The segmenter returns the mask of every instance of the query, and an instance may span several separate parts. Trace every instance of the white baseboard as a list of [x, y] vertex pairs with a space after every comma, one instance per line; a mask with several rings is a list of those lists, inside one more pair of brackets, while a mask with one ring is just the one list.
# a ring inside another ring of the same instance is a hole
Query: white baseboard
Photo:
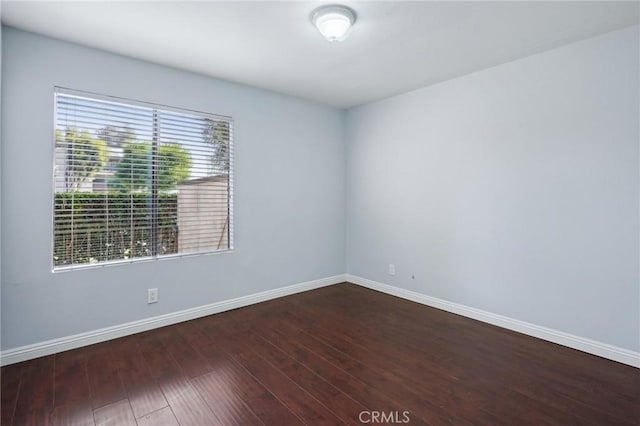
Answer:
[[214, 314], [301, 292], [339, 283], [345, 281], [345, 275], [337, 275], [329, 277], [266, 291], [233, 299], [209, 304], [167, 314], [105, 328], [46, 341], [7, 350], [0, 353], [0, 366], [8, 365], [101, 342], [157, 328]]
[[470, 318], [545, 340], [628, 365], [640, 368], [640, 353], [548, 328], [459, 304], [381, 283], [354, 275], [346, 274], [345, 281], [388, 294]]

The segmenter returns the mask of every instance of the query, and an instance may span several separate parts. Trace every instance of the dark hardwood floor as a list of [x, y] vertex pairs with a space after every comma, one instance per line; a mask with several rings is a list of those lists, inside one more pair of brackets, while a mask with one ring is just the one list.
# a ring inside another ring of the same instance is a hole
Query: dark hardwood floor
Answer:
[[640, 425], [640, 370], [567, 348], [349, 284], [341, 284], [280, 299], [2, 368], [1, 425], [219, 425], [364, 424], [389, 423], [470, 425], [475, 424], [499, 425], [549, 424]]

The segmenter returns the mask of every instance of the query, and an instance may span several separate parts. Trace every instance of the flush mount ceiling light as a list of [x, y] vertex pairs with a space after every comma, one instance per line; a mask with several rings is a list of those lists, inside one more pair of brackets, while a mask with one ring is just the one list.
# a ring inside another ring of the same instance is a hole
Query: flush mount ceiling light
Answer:
[[342, 41], [347, 38], [356, 19], [356, 15], [354, 11], [345, 6], [337, 5], [327, 5], [314, 10], [311, 16], [312, 23], [316, 26], [320, 33], [330, 42]]

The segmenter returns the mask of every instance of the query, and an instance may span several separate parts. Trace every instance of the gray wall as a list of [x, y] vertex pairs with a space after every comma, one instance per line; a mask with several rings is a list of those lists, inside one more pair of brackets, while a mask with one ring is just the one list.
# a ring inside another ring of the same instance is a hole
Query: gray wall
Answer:
[[[639, 237], [639, 32], [636, 26], [479, 72], [352, 110], [347, 114], [347, 270], [351, 274], [636, 351], [640, 350]], [[386, 275], [389, 262], [397, 265], [397, 276]]]
[[[344, 238], [344, 176], [343, 111], [296, 99], [134, 60], [3, 27], [2, 94], [2, 305], [2, 346], [3, 350], [82, 332], [343, 273], [345, 269]], [[53, 89], [54, 85], [232, 116], [235, 121], [235, 251], [229, 253], [57, 273], [51, 273]], [[155, 305], [146, 305], [146, 288], [158, 286], [160, 302]]]

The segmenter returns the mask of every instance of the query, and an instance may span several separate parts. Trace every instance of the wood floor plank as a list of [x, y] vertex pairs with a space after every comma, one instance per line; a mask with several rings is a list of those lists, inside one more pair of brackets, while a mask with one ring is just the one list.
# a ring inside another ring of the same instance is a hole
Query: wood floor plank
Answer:
[[68, 425], [89, 426], [94, 425], [93, 407], [87, 396], [91, 394], [86, 363], [86, 357], [87, 351], [82, 349], [58, 353], [55, 357], [54, 386], [54, 409], [52, 415], [52, 425]]
[[91, 400], [93, 408], [97, 408], [108, 405], [126, 398], [126, 393], [118, 372], [118, 359], [115, 357], [113, 345], [109, 342], [104, 342], [85, 348], [86, 352], [86, 361], [89, 384], [91, 392]]
[[54, 391], [54, 405], [63, 405], [78, 401], [86, 401], [86, 396], [90, 394], [90, 389], [86, 364], [86, 351], [82, 350], [61, 352], [55, 356]]
[[263, 423], [253, 412], [243, 399], [242, 396], [233, 386], [229, 386], [229, 381], [228, 376], [234, 373], [231, 371], [226, 371], [218, 370], [195, 378], [191, 380], [195, 388], [216, 415], [224, 425], [263, 425]]
[[135, 336], [130, 336], [114, 342], [114, 356], [118, 363], [118, 370], [120, 378], [130, 403], [135, 417], [139, 418], [168, 406], [168, 404], [160, 387], [153, 376], [147, 369], [147, 365], [138, 346], [138, 338]]
[[157, 380], [167, 401], [180, 425], [184, 426], [191, 425], [195, 426], [204, 425], [218, 425], [222, 424], [192, 385], [189, 379], [183, 372], [175, 360], [166, 349], [170, 342], [164, 342], [162, 338], [171, 338], [173, 333], [164, 329], [154, 333], [148, 333], [140, 337], [139, 346], [147, 364], [148, 370]]
[[183, 375], [179, 367], [171, 355], [167, 353], [161, 339], [167, 333], [160, 329], [156, 332], [150, 333], [143, 333], [138, 336], [138, 347], [146, 365], [149, 373], [160, 385], [165, 382], [169, 382], [176, 378], [181, 378]]
[[16, 405], [16, 401], [19, 393], [21, 376], [25, 363], [19, 363], [13, 365], [2, 367], [0, 370], [0, 379], [1, 383], [0, 394], [1, 399], [0, 402], [0, 425], [11, 425]]
[[185, 325], [176, 325], [171, 327], [167, 327], [167, 334], [163, 338], [163, 343], [166, 349], [172, 356], [181, 369], [184, 374], [189, 377], [196, 377], [211, 372], [212, 368], [207, 359], [199, 354], [180, 333], [178, 330], [179, 328], [184, 330]]
[[172, 411], [170, 407], [166, 407], [145, 415], [137, 419], [138, 426], [180, 426]]
[[94, 410], [94, 413], [96, 426], [138, 426], [129, 403], [128, 399], [124, 399], [101, 407]]
[[13, 421], [13, 425], [26, 426], [39, 426], [51, 424], [51, 415], [53, 408], [54, 355], [43, 357], [32, 360], [25, 364], [21, 379], [20, 392], [19, 390]]
[[95, 425], [93, 410], [89, 401], [85, 403], [74, 401], [72, 402], [55, 406], [52, 413], [52, 424], [55, 426], [91, 426]]
[[161, 385], [164, 394], [180, 425], [185, 426], [194, 426], [209, 425], [214, 426], [223, 424], [213, 412], [192, 385], [188, 379], [184, 378], [177, 378], [169, 382], [165, 382]]

